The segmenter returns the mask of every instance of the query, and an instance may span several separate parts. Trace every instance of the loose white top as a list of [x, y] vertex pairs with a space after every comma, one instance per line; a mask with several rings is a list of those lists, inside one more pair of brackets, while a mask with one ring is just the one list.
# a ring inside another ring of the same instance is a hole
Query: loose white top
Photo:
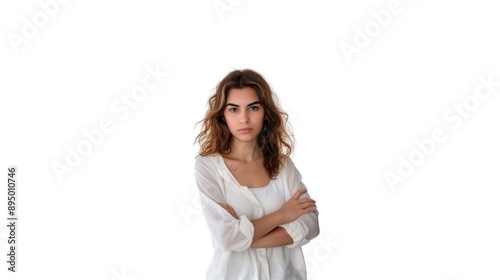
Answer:
[[[281, 225], [293, 239], [293, 244], [278, 247], [266, 248], [250, 248], [255, 230], [251, 221], [280, 209], [283, 205], [298, 189], [306, 188], [301, 179], [301, 175], [289, 157], [276, 178], [265, 187], [253, 189], [240, 185], [227, 167], [221, 155], [217, 154], [212, 156], [197, 156], [195, 163], [195, 177], [200, 193], [200, 200], [205, 219], [212, 238], [214, 254], [206, 275], [208, 280], [267, 280], [300, 280], [307, 279], [306, 266], [301, 247], [319, 234], [318, 213], [311, 213], [303, 215], [293, 222]], [[239, 219], [235, 218], [216, 203], [224, 203], [230, 205], [235, 211]], [[300, 197], [309, 197], [307, 192]]]

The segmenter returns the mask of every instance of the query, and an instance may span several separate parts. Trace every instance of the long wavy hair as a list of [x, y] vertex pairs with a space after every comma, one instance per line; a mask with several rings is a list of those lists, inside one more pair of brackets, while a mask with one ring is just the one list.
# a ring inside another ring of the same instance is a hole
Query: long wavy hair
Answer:
[[231, 152], [231, 146], [232, 136], [228, 127], [224, 120], [223, 116], [227, 98], [231, 89], [242, 89], [248, 87], [254, 89], [265, 112], [262, 130], [259, 134], [257, 139], [258, 147], [262, 151], [264, 158], [264, 166], [269, 176], [274, 179], [278, 174], [281, 168], [284, 163], [284, 159], [292, 154], [293, 144], [293, 135], [290, 133], [291, 129], [288, 122], [288, 114], [283, 111], [279, 106], [279, 102], [277, 97], [261, 74], [251, 69], [246, 69], [242, 70], [235, 70], [231, 72], [218, 83], [215, 92], [208, 100], [208, 109], [203, 119], [196, 124], [202, 123], [202, 129], [195, 140], [201, 146], [198, 155], [204, 156], [216, 154], [227, 154]]

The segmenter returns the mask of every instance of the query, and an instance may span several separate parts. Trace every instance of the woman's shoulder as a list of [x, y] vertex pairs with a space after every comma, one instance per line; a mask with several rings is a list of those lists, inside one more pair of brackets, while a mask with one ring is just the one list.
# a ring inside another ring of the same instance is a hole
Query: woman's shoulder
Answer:
[[284, 156], [283, 163], [284, 161], [284, 165], [294, 165], [294, 162], [290, 156]]
[[195, 158], [195, 160], [203, 161], [210, 160], [214, 160], [218, 157], [220, 156], [217, 152], [216, 154], [204, 155], [197, 155]]
[[282, 162], [281, 173], [286, 173], [290, 171], [295, 169], [295, 165], [291, 157], [289, 156], [285, 156], [282, 158]]
[[214, 166], [217, 164], [218, 154], [214, 154], [210, 155], [197, 155], [195, 158], [195, 168], [197, 168], [201, 166], [206, 166], [206, 167], [210, 166]]

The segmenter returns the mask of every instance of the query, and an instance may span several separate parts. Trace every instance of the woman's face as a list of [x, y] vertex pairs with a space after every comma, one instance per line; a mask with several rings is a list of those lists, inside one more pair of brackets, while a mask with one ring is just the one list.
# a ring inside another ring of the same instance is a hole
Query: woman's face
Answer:
[[227, 125], [233, 137], [233, 141], [236, 140], [247, 142], [256, 141], [259, 134], [262, 128], [265, 113], [263, 108], [254, 89], [249, 87], [246, 87], [242, 89], [231, 89], [229, 92], [224, 110], [224, 116]]

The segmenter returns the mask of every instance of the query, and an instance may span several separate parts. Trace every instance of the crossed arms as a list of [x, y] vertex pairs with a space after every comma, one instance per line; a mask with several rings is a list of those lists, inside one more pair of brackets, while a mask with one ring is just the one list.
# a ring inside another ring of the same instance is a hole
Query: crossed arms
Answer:
[[[251, 248], [263, 248], [290, 245], [294, 243], [292, 238], [281, 225], [294, 221], [302, 215], [316, 212], [315, 208], [316, 206], [315, 201], [309, 198], [298, 198], [304, 193], [308, 191], [305, 189], [298, 189], [295, 193], [279, 210], [257, 219], [251, 221], [254, 228], [254, 234], [251, 246]], [[231, 214], [234, 218], [239, 219], [233, 208], [230, 205], [222, 203], [217, 203], [223, 208]]]

